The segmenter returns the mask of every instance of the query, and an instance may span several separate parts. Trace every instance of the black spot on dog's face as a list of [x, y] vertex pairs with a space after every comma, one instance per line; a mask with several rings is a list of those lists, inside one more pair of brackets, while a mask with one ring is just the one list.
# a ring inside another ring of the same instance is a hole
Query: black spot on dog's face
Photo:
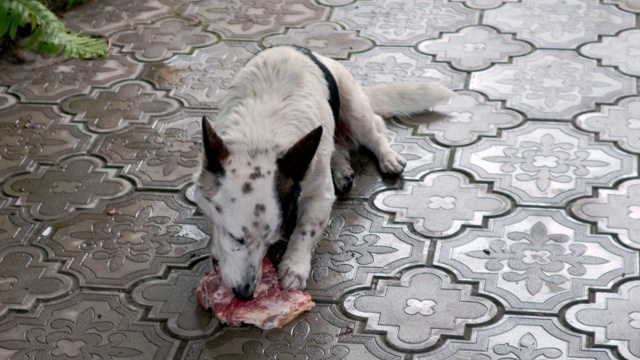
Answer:
[[316, 233], [315, 230], [311, 230], [310, 235], [312, 237], [314, 237]]
[[250, 179], [253, 180], [264, 177], [264, 176], [261, 171], [261, 169], [259, 166], [255, 166], [253, 170], [254, 170], [249, 176]]
[[214, 206], [216, 211], [221, 214], [223, 212], [222, 208], [219, 204], [215, 204]]
[[263, 204], [256, 204], [255, 207], [254, 212], [254, 216], [257, 217], [261, 214], [266, 212], [266, 206]]
[[248, 182], [247, 182], [243, 184], [242, 189], [242, 193], [246, 195], [251, 193], [253, 190], [253, 186]]

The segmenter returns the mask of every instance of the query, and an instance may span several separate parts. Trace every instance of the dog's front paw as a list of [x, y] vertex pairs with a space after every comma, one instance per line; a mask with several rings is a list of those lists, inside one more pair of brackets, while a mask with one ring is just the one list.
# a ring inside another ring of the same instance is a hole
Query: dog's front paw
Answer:
[[287, 259], [283, 259], [278, 268], [278, 275], [281, 281], [282, 286], [284, 290], [293, 289], [305, 290], [310, 270], [310, 261]]
[[349, 165], [338, 170], [334, 170], [333, 175], [334, 183], [337, 189], [343, 193], [348, 193], [351, 189], [354, 183], [355, 175], [354, 171]]
[[391, 151], [380, 158], [379, 161], [380, 168], [383, 173], [389, 175], [400, 175], [403, 171], [406, 165], [406, 160], [399, 154], [394, 151]]

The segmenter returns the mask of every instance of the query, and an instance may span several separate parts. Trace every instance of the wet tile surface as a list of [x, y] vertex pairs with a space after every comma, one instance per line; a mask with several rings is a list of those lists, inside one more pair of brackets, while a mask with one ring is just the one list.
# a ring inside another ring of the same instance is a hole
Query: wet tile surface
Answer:
[[[111, 38], [112, 46], [105, 59], [56, 61], [41, 65], [0, 63], [0, 358], [5, 359], [274, 359], [495, 359], [640, 359], [640, 179], [637, 172], [640, 149], [640, 45], [639, 2], [635, 0], [392, 0], [250, 0], [232, 1], [142, 0], [93, 0], [66, 14], [63, 20], [72, 30]], [[368, 86], [396, 81], [436, 81], [456, 91], [457, 96], [426, 114], [388, 121], [388, 141], [408, 162], [402, 177], [382, 177], [373, 155], [363, 150], [352, 155], [356, 183], [348, 194], [339, 194], [327, 225], [313, 251], [308, 289], [317, 306], [280, 330], [224, 327], [196, 303], [193, 290], [210, 267], [210, 228], [193, 201], [192, 177], [200, 165], [202, 135], [199, 123], [203, 115], [216, 119], [218, 101], [238, 69], [263, 47], [294, 43], [340, 60], [360, 83]]]

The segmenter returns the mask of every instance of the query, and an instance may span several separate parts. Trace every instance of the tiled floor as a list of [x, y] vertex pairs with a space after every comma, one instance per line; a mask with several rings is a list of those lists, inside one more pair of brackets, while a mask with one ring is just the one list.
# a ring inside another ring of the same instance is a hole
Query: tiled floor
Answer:
[[[106, 60], [61, 62], [40, 68], [0, 64], [0, 359], [501, 359], [640, 359], [640, 179], [637, 172], [640, 149], [640, 0], [202, 0], [95, 0], [65, 16], [69, 28], [112, 38], [112, 50]], [[199, 118], [205, 113], [215, 118], [217, 100], [237, 68], [266, 45], [299, 44], [341, 60], [363, 84], [408, 80], [439, 82], [457, 91], [458, 96], [432, 113], [390, 123], [389, 140], [409, 161], [403, 179], [382, 178], [366, 153], [354, 157], [358, 185], [335, 204], [330, 222], [316, 247], [308, 289], [318, 306], [280, 331], [223, 327], [194, 302], [194, 287], [209, 267], [207, 225], [192, 201], [191, 178], [201, 159]]]

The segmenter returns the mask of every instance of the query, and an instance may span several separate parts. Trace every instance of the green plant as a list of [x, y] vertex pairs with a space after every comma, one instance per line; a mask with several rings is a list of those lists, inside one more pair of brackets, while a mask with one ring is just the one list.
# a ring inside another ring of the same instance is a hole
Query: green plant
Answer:
[[[17, 40], [24, 30], [27, 34], [27, 39], [23, 47], [27, 50], [33, 49], [38, 53], [45, 55], [51, 55], [76, 58], [89, 58], [106, 55], [107, 43], [102, 39], [82, 36], [78, 34], [69, 32], [61, 21], [43, 4], [37, 0], [0, 0], [0, 38], [8, 36], [13, 41]], [[76, 0], [66, 4], [80, 2]]]

